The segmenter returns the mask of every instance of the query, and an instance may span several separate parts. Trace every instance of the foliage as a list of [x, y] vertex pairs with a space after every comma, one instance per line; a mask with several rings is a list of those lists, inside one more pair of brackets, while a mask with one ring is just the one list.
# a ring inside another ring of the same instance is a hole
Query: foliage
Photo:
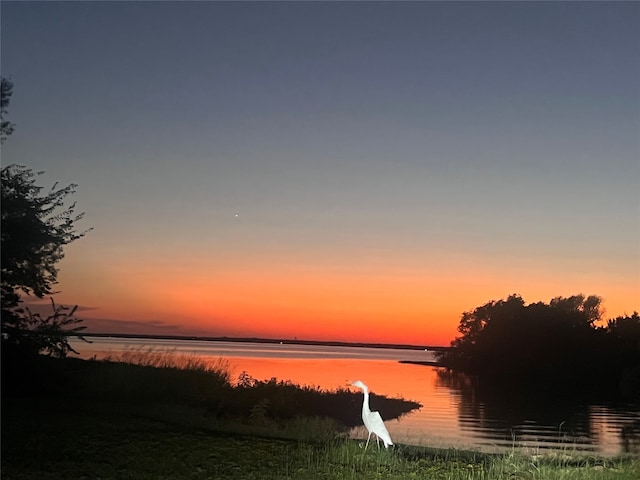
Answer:
[[[21, 294], [32, 295], [42, 298], [53, 293], [52, 287], [57, 281], [57, 264], [64, 256], [62, 247], [85, 235], [86, 231], [77, 234], [74, 226], [85, 214], [75, 212], [76, 203], [65, 205], [66, 198], [75, 192], [75, 183], [57, 190], [57, 182], [46, 194], [42, 194], [42, 187], [36, 184], [36, 176], [42, 174], [20, 165], [10, 165], [1, 169], [1, 301], [2, 345], [5, 358], [7, 351], [31, 354], [36, 353], [45, 353], [56, 356], [64, 356], [72, 350], [66, 339], [66, 335], [79, 333], [83, 327], [73, 326], [82, 321], [72, 316], [77, 308], [56, 307], [52, 300], [53, 314], [45, 318], [21, 307]], [[13, 131], [14, 125], [5, 119], [14, 83], [2, 77], [1, 84], [0, 117], [0, 138], [3, 142]]]
[[[53, 286], [57, 281], [57, 264], [64, 256], [62, 247], [85, 235], [86, 231], [77, 234], [74, 226], [85, 214], [75, 212], [75, 203], [65, 207], [66, 197], [75, 192], [76, 185], [72, 184], [64, 188], [56, 189], [56, 183], [47, 194], [42, 194], [42, 187], [36, 185], [35, 178], [38, 174], [23, 166], [11, 165], [1, 169], [2, 194], [1, 213], [1, 274], [1, 297], [3, 345], [30, 350], [34, 347], [40, 347], [36, 352], [46, 352], [58, 355], [67, 353], [70, 349], [66, 341], [62, 341], [65, 334], [73, 334], [78, 332], [77, 328], [65, 330], [67, 326], [78, 324], [79, 320], [72, 317], [75, 310], [66, 313], [65, 307], [54, 307], [53, 316], [44, 318], [20, 307], [21, 293], [42, 298], [53, 293]], [[43, 342], [48, 338], [56, 343], [48, 345]], [[38, 337], [38, 339], [24, 343], [26, 339]]]
[[41, 194], [43, 188], [36, 184], [36, 176], [44, 172], [36, 172], [24, 166], [11, 165], [1, 169], [2, 195], [1, 213], [2, 227], [2, 283], [3, 309], [8, 305], [15, 306], [19, 291], [42, 298], [53, 293], [52, 287], [57, 281], [57, 263], [64, 257], [63, 247], [86, 234], [88, 230], [81, 233], [76, 233], [75, 224], [84, 217], [84, 213], [75, 213], [76, 202], [65, 207], [66, 197], [74, 193], [77, 185], [73, 184], [56, 190], [57, 182], [45, 196]]
[[33, 354], [42, 353], [59, 358], [66, 357], [69, 352], [78, 353], [70, 345], [68, 341], [68, 335], [74, 335], [85, 341], [87, 340], [80, 333], [87, 327], [78, 325], [83, 321], [73, 315], [78, 307], [69, 307], [58, 305], [51, 299], [53, 313], [45, 318], [39, 313], [34, 313], [28, 308], [16, 310], [22, 312], [19, 328], [8, 322], [3, 327], [3, 336], [7, 337], [6, 344], [2, 347], [10, 349], [17, 345], [24, 352], [29, 352]]
[[[257, 381], [242, 371], [234, 392], [233, 411], [244, 416], [252, 416], [256, 419], [269, 418], [275, 420], [289, 420], [296, 416], [332, 418], [340, 424], [349, 427], [361, 425], [362, 394], [353, 392], [347, 389], [325, 390], [315, 387], [298, 385], [289, 381], [282, 381], [275, 378], [265, 381]], [[371, 409], [379, 411], [385, 420], [395, 419], [420, 407], [419, 403], [403, 399], [371, 394]]]
[[606, 328], [607, 336], [607, 343], [605, 348], [605, 352], [608, 364], [614, 365], [617, 371], [620, 371], [619, 382], [619, 386], [621, 393], [630, 398], [640, 398], [640, 315], [635, 311], [632, 315], [620, 316], [609, 320]]
[[14, 131], [14, 124], [5, 119], [8, 107], [13, 90], [13, 83], [9, 80], [3, 77], [0, 80], [0, 143], [3, 143], [8, 136]]
[[46, 480], [65, 478], [190, 479], [266, 479], [348, 479], [355, 480], [377, 478], [393, 479], [468, 480], [526, 479], [533, 480], [630, 480], [640, 478], [640, 460], [632, 457], [607, 458], [571, 455], [566, 452], [541, 457], [516, 453], [492, 455], [450, 449], [398, 446], [392, 450], [362, 449], [357, 441], [334, 437], [323, 442], [289, 441], [266, 436], [228, 434], [201, 428], [200, 424], [189, 428], [130, 414], [122, 409], [103, 407], [95, 403], [85, 403], [75, 409], [65, 404], [51, 403], [52, 410], [42, 408], [39, 401], [3, 401], [2, 456], [2, 476], [15, 480], [36, 478]]
[[178, 354], [173, 349], [163, 350], [157, 349], [153, 347], [134, 347], [125, 349], [123, 352], [117, 355], [109, 355], [105, 360], [112, 362], [122, 363], [142, 366], [189, 371], [199, 371], [208, 374], [212, 374], [219, 378], [220, 382], [231, 385], [231, 365], [228, 359], [220, 358], [214, 361], [210, 361], [196, 355]]
[[[257, 381], [246, 375], [244, 384], [233, 385], [230, 381], [230, 365], [224, 361], [208, 361], [199, 357], [179, 355], [169, 352], [158, 352], [147, 349], [100, 361], [72, 358], [56, 359], [40, 356], [23, 365], [18, 375], [3, 372], [2, 391], [10, 396], [23, 395], [35, 395], [54, 399], [58, 398], [125, 403], [132, 406], [139, 406], [147, 413], [154, 407], [171, 405], [199, 409], [201, 416], [218, 419], [233, 419], [239, 423], [258, 426], [282, 427], [299, 417], [328, 419], [337, 429], [361, 424], [360, 416], [362, 395], [345, 389], [328, 391], [277, 380]], [[417, 403], [395, 398], [372, 396], [372, 406], [382, 411], [385, 419], [390, 420], [419, 407]], [[128, 364], [120, 360], [125, 358], [134, 361]]]
[[441, 362], [452, 370], [477, 376], [488, 383], [514, 386], [519, 385], [538, 389], [544, 385], [580, 392], [588, 391], [601, 392], [612, 389], [617, 392], [624, 370], [640, 366], [640, 320], [636, 314], [611, 320], [605, 328], [597, 325], [602, 318], [601, 297], [580, 295], [553, 298], [548, 304], [540, 302], [527, 305], [519, 295], [511, 295], [505, 300], [493, 301], [462, 314], [458, 330], [462, 334], [452, 342], [450, 349], [439, 354]]

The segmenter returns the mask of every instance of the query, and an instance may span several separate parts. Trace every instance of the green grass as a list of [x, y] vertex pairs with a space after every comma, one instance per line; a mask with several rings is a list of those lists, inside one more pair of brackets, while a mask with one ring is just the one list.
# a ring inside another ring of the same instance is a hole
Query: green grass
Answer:
[[[358, 441], [347, 438], [343, 425], [334, 417], [301, 414], [294, 406], [315, 396], [323, 400], [331, 397], [325, 392], [295, 387], [285, 382], [249, 382], [238, 388], [232, 388], [222, 364], [213, 368], [190, 362], [178, 366], [168, 357], [161, 363], [149, 364], [149, 358], [138, 359], [135, 365], [118, 362], [54, 361], [43, 359], [15, 370], [3, 360], [2, 437], [2, 479], [240, 479], [396, 479], [489, 480], [493, 479], [528, 480], [564, 479], [596, 480], [640, 478], [640, 459], [631, 457], [607, 458], [562, 453], [539, 456], [525, 455], [515, 449], [510, 455], [490, 455], [477, 452], [398, 445], [388, 450], [378, 450], [374, 443], [366, 452]], [[347, 392], [338, 393], [336, 397], [349, 406]], [[224, 403], [231, 400], [242, 404], [236, 411]], [[288, 406], [289, 415], [277, 415], [278, 411]], [[209, 395], [224, 397], [217, 400]]]
[[512, 479], [559, 479], [592, 480], [613, 479], [628, 480], [640, 478], [640, 460], [630, 458], [605, 459], [594, 457], [547, 456], [536, 459], [514, 453], [510, 455], [492, 455], [454, 450], [441, 450], [401, 445], [388, 451], [374, 446], [365, 451], [358, 442], [339, 437], [317, 441], [300, 441], [272, 438], [257, 434], [234, 434], [157, 420], [125, 406], [90, 404], [76, 405], [59, 402], [42, 405], [38, 400], [3, 400], [2, 449], [2, 479], [32, 479], [222, 479], [366, 479], [373, 478], [402, 479], [406, 478], [463, 480]]

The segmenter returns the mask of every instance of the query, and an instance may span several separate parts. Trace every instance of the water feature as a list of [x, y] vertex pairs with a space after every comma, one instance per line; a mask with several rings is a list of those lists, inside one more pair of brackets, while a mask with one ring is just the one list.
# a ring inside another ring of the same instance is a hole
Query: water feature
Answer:
[[[533, 453], [550, 449], [576, 450], [612, 455], [637, 447], [640, 418], [640, 405], [632, 403], [593, 404], [588, 402], [566, 403], [554, 400], [544, 403], [506, 395], [478, 398], [472, 382], [460, 376], [443, 375], [434, 367], [400, 363], [400, 361], [434, 361], [433, 352], [417, 350], [267, 343], [215, 342], [210, 341], [104, 338], [93, 337], [91, 344], [73, 340], [72, 344], [83, 358], [114, 356], [128, 349], [152, 349], [205, 357], [213, 359], [226, 358], [232, 369], [232, 377], [237, 378], [243, 372], [259, 380], [278, 379], [328, 389], [340, 388], [357, 379], [364, 381], [374, 394], [370, 403], [375, 410], [375, 394], [399, 397], [420, 402], [423, 407], [396, 420], [386, 421], [388, 429], [395, 442], [440, 447], [470, 448], [486, 451], [499, 451], [517, 447]], [[352, 432], [354, 436], [367, 436], [361, 427]]]

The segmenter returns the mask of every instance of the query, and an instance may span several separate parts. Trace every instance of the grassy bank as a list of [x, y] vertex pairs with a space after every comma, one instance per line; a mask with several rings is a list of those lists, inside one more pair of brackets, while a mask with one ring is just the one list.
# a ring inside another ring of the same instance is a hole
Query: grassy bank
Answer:
[[221, 432], [202, 427], [161, 420], [125, 405], [56, 403], [43, 405], [37, 400], [4, 400], [3, 404], [2, 443], [2, 478], [10, 480], [29, 479], [240, 479], [363, 479], [367, 478], [476, 479], [640, 479], [640, 462], [628, 458], [609, 460], [587, 457], [575, 458], [560, 456], [535, 459], [519, 455], [493, 456], [470, 452], [399, 446], [392, 450], [362, 449], [358, 442], [339, 437], [329, 439], [300, 441], [270, 438], [258, 435]]
[[[247, 377], [241, 386], [232, 388], [222, 364], [213, 369], [196, 362], [183, 369], [156, 362], [153, 366], [144, 361], [134, 365], [117, 362], [57, 361], [48, 359], [11, 372], [3, 359], [2, 438], [2, 479], [15, 479], [322, 479], [409, 478], [438, 479], [640, 479], [640, 460], [630, 458], [608, 459], [559, 455], [536, 458], [515, 453], [508, 455], [489, 455], [472, 452], [423, 448], [399, 445], [388, 451], [370, 447], [365, 451], [358, 442], [347, 438], [338, 416], [304, 415], [299, 413], [323, 402], [311, 401], [311, 407], [300, 405], [315, 396], [323, 400], [329, 399], [326, 392], [298, 388], [283, 382], [258, 382]], [[342, 407], [351, 410], [348, 392], [338, 392]], [[357, 401], [354, 408], [359, 416], [359, 405]], [[240, 405], [227, 405], [232, 400]], [[271, 394], [280, 398], [269, 400]]]

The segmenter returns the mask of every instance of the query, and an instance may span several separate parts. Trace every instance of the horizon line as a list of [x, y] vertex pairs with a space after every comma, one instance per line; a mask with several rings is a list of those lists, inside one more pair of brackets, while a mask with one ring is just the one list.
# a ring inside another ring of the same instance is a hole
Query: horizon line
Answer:
[[216, 341], [259, 343], [287, 344], [310, 345], [341, 346], [371, 348], [397, 348], [417, 350], [441, 350], [448, 349], [451, 347], [436, 345], [424, 345], [393, 343], [363, 342], [352, 342], [333, 340], [321, 341], [323, 340], [309, 340], [293, 338], [236, 337], [220, 336], [184, 335], [152, 334], [128, 333], [77, 333], [68, 336], [82, 338], [87, 337], [94, 337], [103, 338], [107, 337], [124, 338], [156, 339], [177, 340]]

